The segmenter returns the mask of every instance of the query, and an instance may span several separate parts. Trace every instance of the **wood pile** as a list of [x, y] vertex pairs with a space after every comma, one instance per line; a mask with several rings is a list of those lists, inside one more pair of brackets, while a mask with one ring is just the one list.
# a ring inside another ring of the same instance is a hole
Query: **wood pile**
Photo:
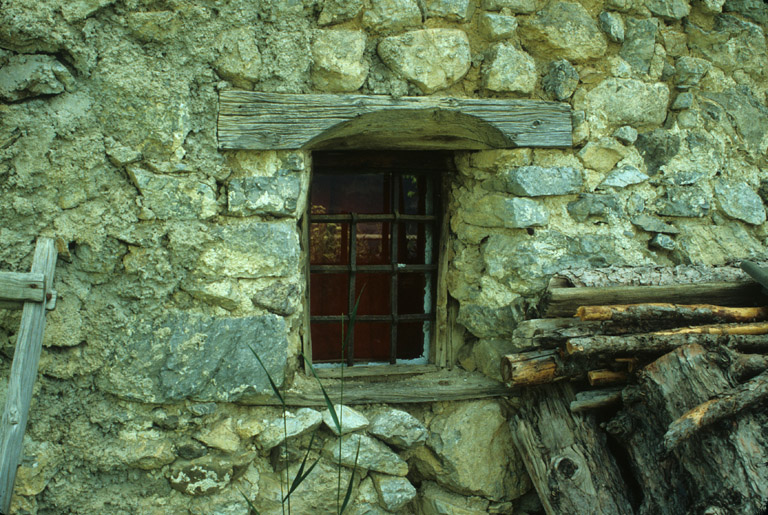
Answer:
[[[522, 322], [514, 334], [514, 343], [521, 351], [502, 358], [502, 376], [509, 387], [522, 390], [523, 404], [515, 419], [517, 444], [547, 512], [640, 513], [761, 513], [768, 505], [768, 431], [768, 411], [764, 406], [768, 391], [768, 299], [759, 284], [744, 274], [732, 274], [735, 280], [715, 280], [683, 284], [611, 284], [568, 286], [562, 277], [552, 281], [540, 311], [543, 317]], [[617, 461], [604, 455], [608, 440], [620, 449], [624, 480]], [[565, 479], [561, 460], [570, 459], [572, 473]], [[611, 497], [588, 501], [591, 490]], [[745, 265], [751, 274], [761, 274], [761, 267]], [[719, 270], [703, 276], [718, 279]]]

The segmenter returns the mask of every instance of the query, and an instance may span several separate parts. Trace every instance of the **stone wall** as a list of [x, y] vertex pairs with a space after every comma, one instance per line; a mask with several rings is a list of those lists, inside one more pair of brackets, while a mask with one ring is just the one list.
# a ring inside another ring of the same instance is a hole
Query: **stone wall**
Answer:
[[[306, 202], [312, 155], [305, 151], [218, 152], [216, 138], [217, 91], [233, 87], [267, 92], [364, 94], [547, 99], [571, 103], [574, 148], [458, 151], [449, 205], [451, 234], [448, 290], [459, 306], [458, 323], [467, 330], [458, 364], [494, 377], [514, 325], [532, 310], [552, 273], [580, 266], [714, 264], [745, 257], [765, 257], [768, 126], [766, 102], [766, 4], [757, 0], [619, 0], [573, 2], [533, 0], [75, 0], [5, 1], [0, 9], [0, 270], [27, 271], [37, 235], [54, 236], [59, 253], [56, 309], [50, 313], [14, 504], [18, 513], [246, 513], [242, 490], [265, 513], [280, 511], [279, 409], [252, 406], [272, 395], [266, 378], [245, 344], [255, 344], [279, 384], [297, 381], [305, 279], [298, 227]], [[509, 438], [510, 402], [486, 400], [391, 407], [376, 404], [358, 408], [365, 420], [350, 439], [365, 442], [368, 460], [356, 477], [353, 513], [521, 513], [539, 509]], [[318, 426], [317, 455], [324, 456], [305, 489], [295, 493], [295, 512], [324, 512], [335, 503], [334, 433], [322, 423], [319, 409], [290, 412], [297, 429], [289, 446], [292, 472], [298, 467], [297, 449], [308, 447], [311, 429]], [[8, 376], [20, 314], [0, 310], [0, 377]]]

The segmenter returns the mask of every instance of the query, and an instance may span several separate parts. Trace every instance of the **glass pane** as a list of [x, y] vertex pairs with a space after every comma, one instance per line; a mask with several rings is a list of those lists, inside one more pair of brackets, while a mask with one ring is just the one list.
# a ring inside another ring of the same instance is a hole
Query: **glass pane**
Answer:
[[426, 199], [428, 186], [428, 181], [431, 182], [431, 177], [423, 174], [417, 175], [404, 175], [400, 176], [400, 190], [399, 209], [402, 214], [433, 214], [427, 210], [427, 203]]
[[[355, 284], [356, 289], [355, 300], [360, 297], [360, 302], [358, 310], [358, 315], [387, 315], [391, 314], [390, 307], [390, 288], [391, 284], [390, 275], [385, 273], [376, 274], [368, 273], [357, 273]], [[359, 296], [362, 289], [362, 297]]]
[[311, 214], [328, 214], [357, 213], [374, 214], [391, 213], [390, 202], [390, 176], [383, 174], [361, 174], [357, 175], [325, 174], [318, 173], [314, 175], [311, 190]]
[[408, 264], [432, 264], [434, 259], [433, 252], [434, 243], [433, 236], [432, 223], [426, 223], [408, 222], [399, 224], [398, 237], [398, 262]]
[[354, 357], [356, 362], [362, 361], [365, 362], [370, 361], [389, 362], [390, 332], [390, 324], [385, 322], [357, 322], [354, 328]]
[[431, 322], [409, 322], [407, 323], [402, 323], [398, 325], [398, 332], [397, 359], [413, 359], [422, 357], [426, 342], [427, 346], [431, 335]]
[[326, 323], [316, 322], [311, 325], [312, 350], [313, 362], [339, 362], [341, 358], [342, 335], [341, 334], [341, 323], [332, 322]]
[[390, 264], [390, 223], [357, 223], [357, 264], [363, 265], [376, 264]]
[[398, 314], [420, 314], [432, 312], [432, 278], [433, 274], [415, 273], [402, 273], [398, 275]]
[[338, 316], [348, 313], [348, 276], [345, 274], [330, 274], [312, 273], [310, 280], [310, 297], [311, 315], [320, 316]]
[[349, 260], [349, 249], [348, 245], [349, 235], [349, 224], [345, 223], [312, 223], [310, 226], [310, 264], [348, 264]]

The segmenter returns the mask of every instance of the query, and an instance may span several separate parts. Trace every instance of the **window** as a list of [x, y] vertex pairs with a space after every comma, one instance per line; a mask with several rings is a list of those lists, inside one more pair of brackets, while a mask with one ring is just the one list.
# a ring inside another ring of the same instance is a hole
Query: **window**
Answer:
[[312, 359], [314, 363], [337, 363], [341, 362], [342, 322], [345, 331], [349, 330], [349, 316], [359, 296], [356, 324], [350, 331], [346, 360], [348, 365], [365, 364], [428, 363], [434, 350], [441, 227], [442, 219], [442, 192], [444, 172], [449, 171], [453, 156], [447, 152], [362, 151], [346, 152], [313, 152], [313, 172], [308, 215], [309, 281], [310, 320]]

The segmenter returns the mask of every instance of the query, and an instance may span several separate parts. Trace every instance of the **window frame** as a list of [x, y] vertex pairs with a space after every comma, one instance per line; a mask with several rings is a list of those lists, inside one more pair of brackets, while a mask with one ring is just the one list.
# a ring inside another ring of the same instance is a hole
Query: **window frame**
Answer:
[[[458, 311], [458, 303], [449, 297], [447, 286], [447, 274], [452, 255], [449, 226], [450, 222], [449, 198], [450, 190], [456, 174], [454, 151], [442, 151], [445, 166], [434, 171], [440, 176], [434, 181], [434, 187], [439, 188], [442, 199], [439, 207], [440, 211], [433, 214], [438, 223], [434, 226], [435, 238], [439, 238], [432, 266], [436, 266], [434, 302], [434, 319], [426, 364], [386, 364], [343, 366], [343, 377], [353, 378], [375, 377], [388, 375], [399, 376], [434, 372], [442, 368], [449, 368], [453, 366], [458, 348], [463, 342], [463, 332], [454, 324]], [[305, 286], [303, 327], [301, 332], [304, 367], [307, 374], [311, 373], [307, 362], [312, 363], [312, 352], [310, 310], [310, 280], [309, 237], [310, 229], [311, 189], [315, 169], [313, 159], [310, 159], [310, 173], [306, 206], [301, 221], [301, 229], [304, 282]], [[331, 366], [315, 367], [315, 372], [321, 377], [335, 378], [342, 376], [342, 367], [340, 363]], [[427, 153], [435, 151], [425, 150], [408, 151], [394, 150], [392, 152]], [[378, 149], [364, 152], [381, 153]], [[371, 172], [383, 171], [372, 168]]]

